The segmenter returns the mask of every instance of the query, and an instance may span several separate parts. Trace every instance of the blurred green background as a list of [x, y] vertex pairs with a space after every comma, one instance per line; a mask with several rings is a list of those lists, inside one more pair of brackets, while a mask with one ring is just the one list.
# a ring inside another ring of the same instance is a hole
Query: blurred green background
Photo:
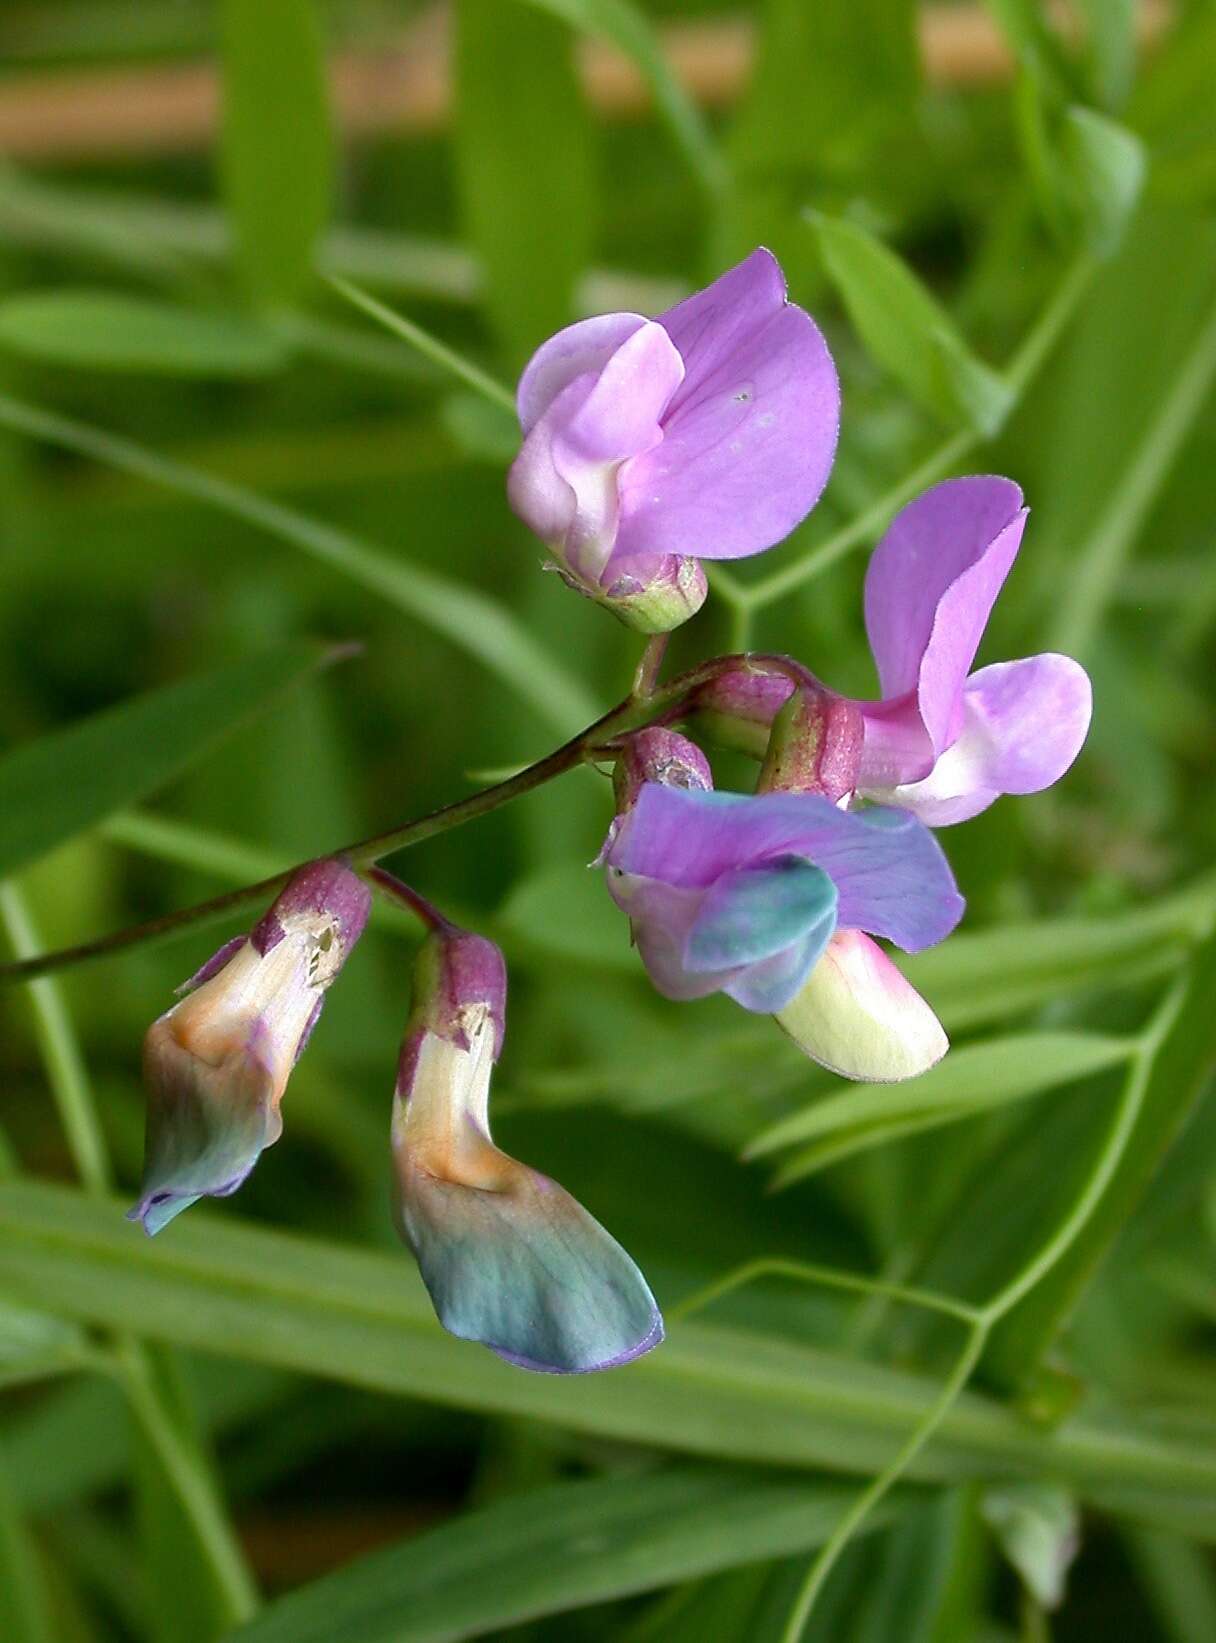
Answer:
[[[541, 754], [625, 694], [641, 643], [563, 586], [504, 504], [514, 424], [497, 402], [345, 301], [318, 276], [343, 275], [504, 384], [548, 333], [582, 312], [660, 309], [763, 242], [828, 334], [845, 388], [841, 450], [825, 500], [785, 545], [716, 577], [708, 606], [672, 643], [672, 666], [740, 646], [788, 650], [844, 691], [873, 692], [859, 600], [866, 553], [899, 499], [951, 471], [1002, 471], [1025, 487], [1032, 520], [980, 660], [1066, 649], [1095, 679], [1091, 741], [1065, 783], [941, 835], [970, 904], [962, 934], [908, 967], [953, 1034], [952, 1058], [914, 1086], [850, 1091], [725, 1000], [668, 1006], [648, 986], [589, 862], [611, 813], [607, 781], [587, 770], [401, 859], [400, 870], [449, 912], [502, 942], [512, 973], [510, 1032], [493, 1102], [501, 1144], [562, 1180], [630, 1248], [668, 1310], [745, 1261], [776, 1256], [987, 1302], [1063, 1227], [1060, 1259], [989, 1334], [974, 1384], [835, 1563], [805, 1635], [847, 1643], [1214, 1637], [1216, 1115], [1212, 1114], [1216, 591], [1216, 5], [1204, 0], [924, 5], [907, 0], [771, 0], [751, 7], [599, 0], [458, 0], [450, 9], [376, 0], [8, 0], [0, 24], [0, 728], [14, 748], [156, 689], [237, 669], [157, 731], [118, 727], [108, 800], [76, 816], [97, 774], [51, 744], [38, 811], [0, 754], [3, 915], [14, 951], [71, 943], [186, 904], [427, 810]], [[768, 1276], [719, 1301], [643, 1363], [590, 1382], [532, 1379], [440, 1334], [387, 1220], [387, 1120], [414, 934], [387, 917], [352, 961], [289, 1091], [285, 1134], [233, 1203], [193, 1211], [150, 1247], [101, 1193], [134, 1190], [142, 1150], [141, 1032], [220, 937], [199, 930], [0, 996], [0, 1635], [18, 1642], [215, 1639], [265, 1598], [249, 1643], [459, 1638], [784, 1643], [806, 1563], [925, 1411], [959, 1351], [959, 1326], [920, 1308]], [[357, 640], [359, 654], [322, 671], [277, 646]]]

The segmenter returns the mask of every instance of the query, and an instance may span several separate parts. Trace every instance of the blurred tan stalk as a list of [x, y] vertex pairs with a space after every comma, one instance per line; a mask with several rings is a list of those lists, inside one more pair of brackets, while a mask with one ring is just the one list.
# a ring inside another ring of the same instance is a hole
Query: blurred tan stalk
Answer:
[[[15, 74], [0, 81], [0, 155], [16, 160], [76, 162], [142, 154], [196, 150], [210, 144], [218, 122], [220, 89], [215, 65], [205, 62], [127, 69]], [[439, 5], [408, 29], [393, 48], [336, 53], [330, 66], [333, 96], [341, 128], [349, 136], [386, 133], [418, 134], [443, 129], [450, 115], [446, 6]], [[975, 88], [1001, 82], [1012, 75], [1015, 61], [992, 16], [977, 4], [923, 6], [920, 21], [921, 51], [929, 83]], [[668, 25], [660, 31], [664, 51], [676, 74], [699, 104], [711, 109], [731, 106], [747, 82], [754, 47], [754, 22], [743, 18]], [[605, 43], [582, 42], [579, 58], [590, 102], [609, 118], [634, 118], [650, 109], [650, 92], [632, 62]], [[1168, 0], [1141, 0], [1137, 26], [1142, 46], [1156, 42], [1173, 18]]]

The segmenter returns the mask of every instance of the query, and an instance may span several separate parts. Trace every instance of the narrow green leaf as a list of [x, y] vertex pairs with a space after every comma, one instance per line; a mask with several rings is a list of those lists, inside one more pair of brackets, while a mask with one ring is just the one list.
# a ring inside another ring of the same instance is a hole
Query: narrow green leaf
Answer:
[[760, 243], [775, 251], [799, 300], [805, 301], [809, 281], [818, 281], [800, 214], [808, 199], [865, 190], [870, 198], [876, 189], [906, 210], [907, 189], [926, 171], [916, 112], [919, 68], [915, 0], [852, 0], [846, 5], [809, 5], [803, 0], [764, 0], [758, 21], [759, 35], [751, 76], [728, 139], [728, 153], [737, 182], [728, 203], [723, 260], [744, 256]]
[[1131, 89], [1136, 63], [1137, 43], [1136, 39], [1137, 7], [1136, 0], [1080, 0], [1080, 7], [1085, 19], [1088, 38], [1086, 53], [1090, 83], [1095, 101], [1107, 107], [1118, 107], [1124, 103]]
[[1058, 100], [1065, 96], [1072, 79], [1070, 66], [1064, 54], [1059, 36], [1050, 24], [1041, 0], [984, 0], [987, 7], [1006, 36], [1018, 62], [1028, 67], [1044, 91]]
[[[624, 1369], [589, 1377], [557, 1378], [528, 1374], [440, 1331], [415, 1271], [403, 1256], [367, 1252], [246, 1228], [201, 1210], [160, 1240], [146, 1240], [123, 1219], [119, 1202], [94, 1201], [64, 1187], [21, 1182], [0, 1185], [0, 1292], [83, 1321], [114, 1326], [136, 1323], [146, 1335], [448, 1405], [517, 1414], [577, 1430], [721, 1459], [869, 1474], [885, 1463], [939, 1394], [937, 1381], [747, 1331], [690, 1322], [675, 1324], [662, 1348]], [[974, 1394], [964, 1394], [911, 1468], [911, 1477], [937, 1481], [1048, 1470], [1091, 1502], [1111, 1504], [1216, 1538], [1216, 1449], [1191, 1437], [1180, 1443], [1115, 1410], [1077, 1416], [1052, 1435], [1030, 1428], [1014, 1410]]]
[[548, 954], [613, 968], [636, 971], [639, 962], [631, 949], [628, 922], [608, 897], [603, 872], [579, 863], [554, 862], [517, 882], [500, 911], [500, 920], [506, 929]]
[[[963, 1487], [941, 1491], [934, 1499], [915, 1502], [873, 1550], [863, 1588], [855, 1600], [858, 1623], [850, 1635], [850, 1643], [935, 1643], [975, 1637], [973, 1608], [964, 1617], [966, 1576], [962, 1565], [975, 1554], [974, 1491]], [[942, 1636], [938, 1624], [949, 1616], [956, 1628]]]
[[[0, 1464], [7, 1466], [19, 1504], [26, 1512], [45, 1515], [64, 1505], [119, 1486], [129, 1463], [129, 1433], [120, 1389], [112, 1376], [82, 1376], [61, 1384], [6, 1420], [0, 1440]], [[290, 1384], [287, 1377], [257, 1365], [206, 1358], [193, 1361], [192, 1374], [201, 1420], [208, 1430], [222, 1431], [264, 1420], [269, 1410], [282, 1400]]]
[[983, 433], [996, 432], [1012, 402], [1011, 389], [1001, 376], [972, 354], [945, 310], [900, 257], [854, 222], [815, 214], [811, 220], [825, 268], [835, 284], [852, 321], [870, 353], [925, 407], [948, 421], [962, 420]]
[[647, 17], [632, 0], [526, 0], [560, 18], [578, 30], [604, 38], [632, 60], [652, 90], [658, 112], [687, 159], [696, 178], [708, 194], [717, 195], [726, 187], [726, 172], [704, 118], [667, 63], [659, 41]]
[[[148, 1643], [210, 1643], [230, 1625], [230, 1616], [209, 1564], [160, 1456], [138, 1424], [132, 1424], [130, 1462], [141, 1559], [149, 1594]], [[200, 1438], [175, 1352], [169, 1348], [143, 1346], [140, 1350], [155, 1384], [166, 1417], [179, 1432], [183, 1443], [198, 1449]]]
[[1145, 1527], [1128, 1528], [1123, 1535], [1124, 1545], [1162, 1629], [1163, 1643], [1209, 1643], [1216, 1634], [1216, 1579], [1208, 1551], [1171, 1534]]
[[541, 718], [566, 735], [595, 717], [597, 707], [579, 678], [551, 655], [506, 608], [480, 591], [403, 561], [322, 520], [295, 511], [263, 495], [162, 456], [129, 440], [0, 395], [0, 424], [135, 475], [251, 523], [331, 567], [429, 625], [511, 685]]
[[520, 445], [520, 433], [518, 421], [514, 415], [483, 397], [472, 392], [458, 391], [444, 398], [440, 407], [440, 416], [445, 429], [464, 454], [500, 469], [509, 464], [518, 452]]
[[1061, 163], [1086, 246], [1097, 258], [1111, 257], [1121, 244], [1126, 226], [1139, 200], [1146, 174], [1147, 160], [1142, 141], [1127, 128], [1093, 110], [1078, 105], [1067, 110], [1061, 138]]
[[52, 1643], [54, 1635], [48, 1592], [37, 1548], [24, 1523], [13, 1495], [6, 1469], [0, 1465], [0, 1635], [9, 1643]]
[[[994, 1377], [1007, 1386], [1021, 1386], [1033, 1373], [1136, 1207], [1163, 1157], [1181, 1131], [1216, 1067], [1216, 1015], [1211, 1004], [1216, 992], [1216, 934], [1203, 943], [1190, 966], [1173, 1019], [1164, 1025], [1161, 1036], [1129, 1070], [1128, 1080], [1145, 1080], [1136, 1120], [1102, 1197], [1069, 1249], [995, 1331], [986, 1360]], [[1109, 1112], [1100, 1110], [1092, 1116], [1098, 1137], [1110, 1126]]]
[[0, 302], [0, 345], [39, 361], [83, 369], [199, 377], [246, 377], [266, 374], [285, 362], [286, 350], [282, 338], [266, 325], [235, 312], [201, 310], [125, 292], [86, 288], [59, 289], [18, 294]]
[[454, 146], [460, 199], [468, 239], [485, 269], [488, 310], [511, 356], [519, 363], [546, 337], [574, 318], [575, 283], [591, 258], [593, 189], [589, 123], [575, 71], [570, 31], [545, 11], [528, 6], [504, 8], [502, 0], [457, 0], [454, 65], [458, 105]]
[[278, 696], [336, 658], [338, 652], [307, 643], [295, 643], [271, 650], [224, 669], [171, 684], [8, 752], [0, 760], [0, 877], [8, 875], [119, 808], [151, 793], [209, 753], [219, 741], [272, 703]]
[[315, 0], [221, 0], [220, 14], [224, 99], [220, 172], [237, 239], [240, 266], [251, 293], [263, 303], [288, 305], [299, 295], [311, 273], [314, 245], [329, 215], [333, 170], [332, 146], [325, 77], [324, 45]]
[[957, 935], [928, 952], [901, 959], [901, 966], [915, 986], [933, 1003], [949, 1030], [991, 1022], [1039, 1005], [1065, 993], [1137, 983], [1150, 976], [1170, 972], [1185, 956], [1188, 945], [1209, 933], [1216, 918], [1216, 878], [1208, 876], [1159, 902], [1108, 918], [1068, 918], [1002, 926], [989, 931]]
[[365, 1643], [449, 1643], [535, 1618], [634, 1594], [766, 1556], [802, 1551], [822, 1544], [850, 1500], [849, 1487], [732, 1469], [680, 1467], [656, 1472], [556, 1485], [495, 1503], [459, 1520], [370, 1555], [277, 1601], [231, 1636], [231, 1643], [330, 1643], [341, 1637]]
[[871, 1124], [893, 1123], [912, 1116], [935, 1114], [945, 1121], [956, 1111], [969, 1112], [1026, 1098], [1090, 1074], [1127, 1058], [1133, 1046], [1118, 1038], [1075, 1032], [1045, 1032], [1010, 1035], [950, 1052], [943, 1061], [920, 1077], [901, 1084], [852, 1087], [787, 1117], [758, 1136], [747, 1150], [752, 1158], [816, 1137]]

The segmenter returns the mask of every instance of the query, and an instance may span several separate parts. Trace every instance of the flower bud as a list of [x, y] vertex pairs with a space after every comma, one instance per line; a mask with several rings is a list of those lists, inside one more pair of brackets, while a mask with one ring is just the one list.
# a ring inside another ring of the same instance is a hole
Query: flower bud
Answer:
[[714, 784], [707, 759], [699, 747], [684, 736], [663, 727], [648, 727], [629, 737], [616, 762], [613, 777], [615, 806], [618, 817], [631, 809], [643, 784], [648, 782], [709, 792]]
[[708, 595], [708, 583], [702, 564], [695, 558], [671, 554], [658, 558], [635, 559], [614, 567], [607, 583], [589, 582], [567, 567], [556, 566], [567, 585], [611, 612], [628, 627], [644, 634], [666, 633], [675, 629], [698, 612]]
[[762, 793], [777, 791], [819, 793], [836, 802], [855, 792], [864, 739], [864, 722], [859, 704], [814, 685], [806, 684], [797, 686], [774, 719], [757, 787]]
[[699, 689], [692, 704], [697, 726], [717, 745], [739, 751], [759, 759], [764, 758], [775, 717], [796, 688], [789, 674], [747, 664], [715, 676]]
[[264, 1149], [281, 1135], [280, 1102], [290, 1074], [315, 1025], [327, 990], [362, 932], [370, 909], [370, 892], [357, 874], [340, 860], [314, 861], [294, 874], [250, 936], [230, 940], [180, 990], [187, 995], [151, 1026], [144, 1042], [144, 1070], [148, 1096], [144, 1172], [139, 1203], [129, 1213], [152, 1235], [201, 1196], [228, 1196], [240, 1186]]
[[492, 1067], [502, 1047], [506, 982], [504, 962], [493, 942], [442, 924], [426, 938], [415, 967], [413, 1008], [402, 1050], [392, 1124], [396, 1223], [414, 1253], [441, 1324], [455, 1336], [480, 1342], [519, 1367], [553, 1373], [578, 1373], [617, 1366], [653, 1348], [663, 1337], [662, 1320], [645, 1280], [624, 1250], [561, 1186], [503, 1153], [490, 1139], [488, 1103]]

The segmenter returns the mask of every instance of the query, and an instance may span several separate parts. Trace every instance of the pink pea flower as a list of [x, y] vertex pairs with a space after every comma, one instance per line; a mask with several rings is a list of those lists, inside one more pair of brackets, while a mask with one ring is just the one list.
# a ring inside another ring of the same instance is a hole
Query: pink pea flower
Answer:
[[1083, 668], [1068, 656], [1046, 653], [969, 672], [991, 611], [1018, 551], [1027, 516], [1019, 486], [995, 475], [943, 481], [909, 504], [896, 517], [870, 559], [865, 586], [865, 620], [883, 694], [880, 702], [861, 704], [866, 728], [858, 789], [864, 796], [913, 811], [929, 826], [944, 826], [970, 819], [1002, 795], [1033, 793], [1054, 784], [1070, 768], [1087, 735], [1092, 709], [1091, 684]]
[[[1071, 658], [1051, 652], [970, 671], [993, 605], [1018, 553], [1027, 515], [1017, 484], [997, 476], [973, 476], [941, 482], [898, 513], [872, 555], [865, 584], [865, 622], [883, 693], [881, 700], [858, 702], [865, 730], [855, 787], [857, 797], [909, 810], [930, 827], [952, 825], [982, 812], [1001, 795], [1034, 793], [1057, 782], [1071, 766], [1086, 738], [1092, 710], [1091, 684], [1083, 668]], [[697, 705], [723, 737], [762, 753], [772, 721], [794, 690], [789, 677], [760, 667], [738, 669], [711, 682]]]
[[627, 813], [616, 818], [602, 854], [610, 894], [629, 917], [641, 957], [656, 988], [670, 999], [692, 1000], [721, 990], [751, 1012], [780, 1014], [797, 999], [838, 929], [870, 932], [914, 952], [944, 939], [959, 921], [964, 905], [948, 865], [932, 834], [906, 812], [877, 807], [849, 813], [821, 794], [787, 792], [747, 795], [646, 782]]
[[831, 469], [839, 425], [839, 385], [826, 343], [809, 315], [787, 300], [784, 277], [772, 254], [760, 248], [712, 284], [652, 321], [632, 312], [603, 315], [568, 326], [541, 346], [521, 376], [516, 399], [525, 442], [508, 475], [508, 496], [513, 510], [545, 544], [570, 583], [645, 631], [665, 631], [694, 613], [706, 595], [699, 559], [733, 559], [757, 554], [783, 539], [817, 502]]

